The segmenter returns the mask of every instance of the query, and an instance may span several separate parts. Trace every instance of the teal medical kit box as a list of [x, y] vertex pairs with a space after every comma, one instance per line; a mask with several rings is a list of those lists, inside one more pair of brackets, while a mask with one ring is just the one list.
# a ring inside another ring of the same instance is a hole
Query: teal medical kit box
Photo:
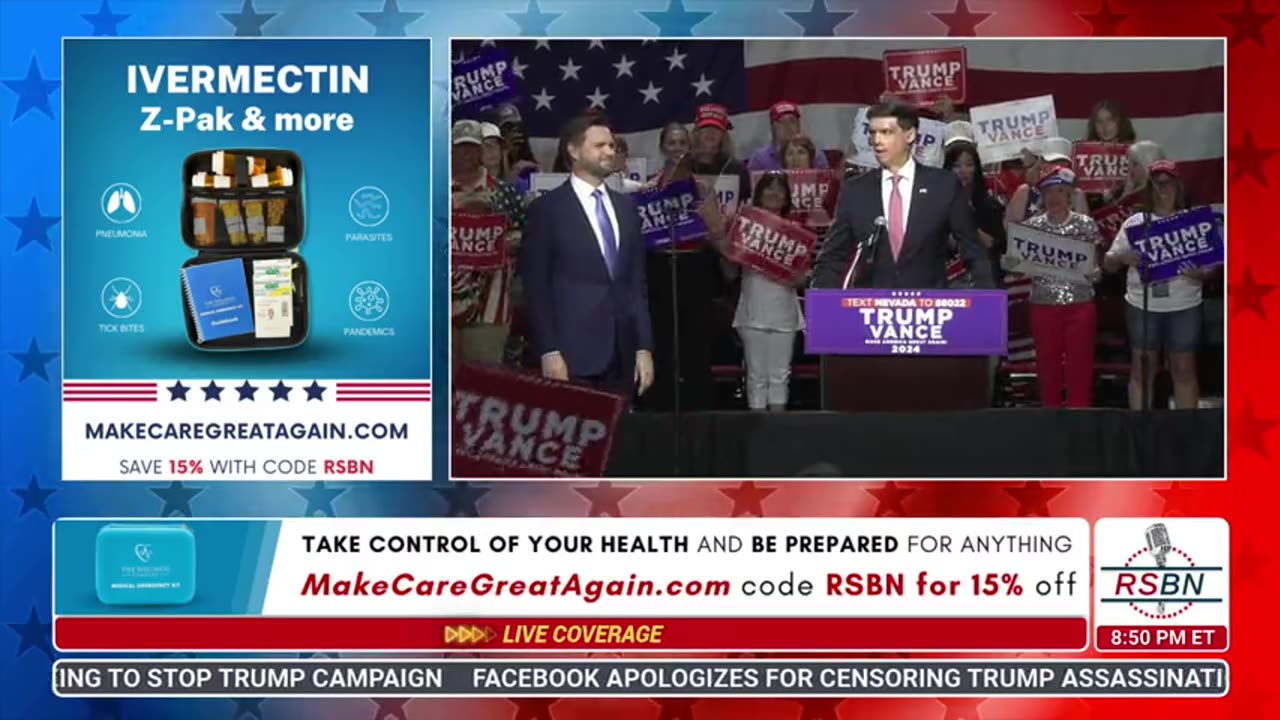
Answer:
[[95, 584], [98, 600], [105, 605], [119, 606], [138, 605], [185, 605], [194, 598], [196, 573], [196, 547], [194, 534], [188, 526], [180, 524], [141, 524], [114, 523], [105, 526], [97, 533], [95, 544]]

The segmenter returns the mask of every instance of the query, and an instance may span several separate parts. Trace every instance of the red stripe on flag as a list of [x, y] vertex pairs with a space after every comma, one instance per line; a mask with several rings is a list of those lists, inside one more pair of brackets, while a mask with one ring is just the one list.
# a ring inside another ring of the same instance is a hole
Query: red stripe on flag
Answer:
[[96, 395], [121, 395], [119, 396], [155, 394], [156, 388], [142, 389], [113, 389], [67, 388], [63, 391], [65, 396], [75, 395], [79, 396]]
[[[971, 107], [1048, 94], [1053, 94], [1058, 118], [1086, 118], [1095, 103], [1104, 98], [1117, 99], [1132, 118], [1172, 117], [1200, 113], [1220, 113], [1224, 111], [1224, 68], [1219, 66], [1191, 70], [1089, 73], [1046, 73], [1011, 70], [969, 69], [966, 78], [966, 105]], [[860, 58], [812, 58], [786, 61], [747, 68], [748, 111], [764, 111], [781, 97], [798, 104], [873, 103], [884, 90], [883, 64], [880, 60]]]

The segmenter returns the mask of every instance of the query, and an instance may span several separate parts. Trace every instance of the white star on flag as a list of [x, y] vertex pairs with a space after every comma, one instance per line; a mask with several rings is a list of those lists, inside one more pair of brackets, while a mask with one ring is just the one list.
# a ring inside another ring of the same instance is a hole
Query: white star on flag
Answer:
[[599, 107], [599, 108], [604, 109], [604, 103], [608, 98], [610, 94], [602, 94], [599, 87], [597, 86], [593, 94], [588, 94], [587, 98], [591, 100], [591, 108]]
[[684, 70], [684, 60], [688, 55], [680, 53], [678, 48], [673, 49], [673, 53], [665, 58], [669, 64], [668, 71], [675, 69], [677, 66]]
[[567, 64], [558, 66], [564, 74], [561, 80], [567, 80], [571, 77], [576, 80], [579, 79], [578, 72], [582, 67], [574, 64], [573, 58], [568, 58]]
[[634, 77], [632, 73], [631, 69], [637, 62], [629, 60], [624, 53], [619, 62], [613, 64], [613, 66], [617, 71], [617, 78], [620, 78], [624, 75]]
[[518, 57], [513, 57], [512, 68], [513, 74], [517, 77], [524, 79], [524, 70], [528, 68], [528, 64], [523, 64]]
[[548, 94], [546, 89], [544, 86], [540, 94], [535, 94], [531, 96], [536, 102], [535, 110], [545, 109], [547, 110], [551, 110], [551, 103], [555, 98], [555, 96]]
[[492, 39], [481, 40], [480, 47], [486, 47], [484, 46], [492, 47], [496, 47], [496, 42]]
[[548, 39], [539, 39], [535, 41], [535, 50], [540, 49], [544, 49], [550, 51], [551, 49]]
[[658, 104], [659, 100], [658, 95], [662, 91], [662, 87], [656, 87], [651, 79], [648, 86], [649, 87], [638, 89], [644, 97], [643, 103], [653, 102]]
[[710, 87], [715, 80], [706, 78], [704, 73], [700, 73], [700, 80], [692, 82], [691, 85], [696, 89], [695, 98], [703, 94], [711, 95]]
[[593, 39], [589, 41], [588, 51], [598, 47], [599, 49], [604, 50], [604, 46], [603, 41], [597, 39]]

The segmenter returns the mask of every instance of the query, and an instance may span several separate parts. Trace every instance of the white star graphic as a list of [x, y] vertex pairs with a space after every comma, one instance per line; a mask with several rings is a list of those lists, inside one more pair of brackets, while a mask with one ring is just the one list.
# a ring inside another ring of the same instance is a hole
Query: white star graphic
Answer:
[[639, 89], [639, 90], [644, 96], [643, 103], [653, 102], [658, 104], [659, 100], [658, 95], [662, 91], [662, 87], [656, 87], [652, 81], [650, 81], [648, 87]]
[[657, 40], [653, 38], [646, 38], [641, 40], [641, 44], [644, 45], [657, 42]]
[[687, 56], [687, 54], [681, 54], [677, 48], [673, 49], [673, 53], [665, 58], [669, 64], [668, 71], [675, 69], [677, 66], [684, 70], [684, 60]]
[[604, 103], [610, 95], [601, 93], [599, 87], [597, 86], [594, 93], [586, 96], [591, 101], [590, 108], [598, 107], [604, 110]]
[[579, 79], [577, 72], [583, 67], [574, 64], [573, 58], [569, 58], [567, 64], [558, 66], [564, 74], [561, 80], [566, 80], [571, 77], [576, 80]]
[[518, 57], [513, 57], [512, 66], [512, 70], [515, 76], [524, 79], [523, 71], [529, 67], [527, 64], [523, 64]]
[[705, 77], [705, 73], [700, 73], [700, 80], [692, 82], [691, 85], [696, 89], [695, 98], [703, 94], [711, 95], [710, 87], [714, 81], [713, 79], [708, 79]]
[[539, 39], [535, 41], [535, 50], [540, 49], [551, 50], [549, 40], [545, 39]]
[[597, 47], [602, 50], [605, 50], [603, 41], [597, 39], [589, 40], [588, 51]]
[[535, 94], [531, 96], [536, 102], [535, 110], [546, 109], [551, 111], [551, 103], [555, 98], [555, 96], [548, 94], [546, 89], [544, 86], [540, 94]]
[[634, 77], [631, 70], [632, 66], [636, 64], [636, 61], [630, 61], [624, 53], [619, 62], [613, 64], [613, 66], [617, 71], [617, 78], [620, 78], [624, 75]]
[[481, 41], [480, 46], [483, 47], [487, 46], [496, 48], [496, 42], [492, 39], [488, 39]]

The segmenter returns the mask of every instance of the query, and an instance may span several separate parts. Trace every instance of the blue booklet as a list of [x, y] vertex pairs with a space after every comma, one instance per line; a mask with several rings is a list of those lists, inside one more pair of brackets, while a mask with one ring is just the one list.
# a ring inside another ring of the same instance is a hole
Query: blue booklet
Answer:
[[238, 258], [186, 267], [182, 271], [183, 289], [195, 326], [198, 343], [254, 332], [253, 309], [247, 287], [243, 260]]

